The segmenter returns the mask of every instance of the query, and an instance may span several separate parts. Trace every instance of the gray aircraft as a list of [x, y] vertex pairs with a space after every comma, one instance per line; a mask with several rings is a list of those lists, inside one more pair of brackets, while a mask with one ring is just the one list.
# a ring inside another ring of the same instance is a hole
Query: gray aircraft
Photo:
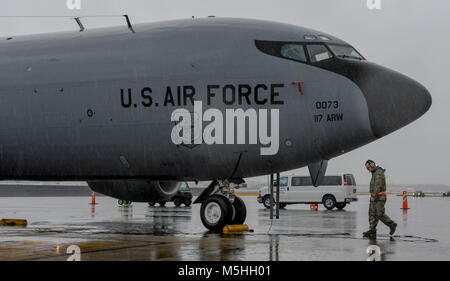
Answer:
[[422, 85], [401, 74], [368, 61], [348, 43], [325, 33], [291, 25], [257, 20], [216, 18], [180, 20], [137, 25], [129, 29], [121, 27], [5, 38], [0, 43], [0, 178], [5, 180], [86, 181], [93, 190], [120, 199], [139, 202], [166, 200], [177, 192], [181, 181], [212, 181], [195, 202], [201, 204], [200, 214], [205, 228], [219, 231], [225, 224], [245, 222], [246, 211], [243, 201], [230, 192], [230, 183], [241, 183], [244, 178], [279, 172], [309, 166], [314, 183], [319, 185], [326, 168], [326, 161], [376, 140], [412, 122], [424, 114], [431, 107], [432, 97]]

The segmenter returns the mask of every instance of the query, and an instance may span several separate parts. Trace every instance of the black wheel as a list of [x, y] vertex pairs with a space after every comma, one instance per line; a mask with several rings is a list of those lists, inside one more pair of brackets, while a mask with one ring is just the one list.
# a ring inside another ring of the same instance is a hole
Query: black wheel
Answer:
[[192, 201], [191, 200], [187, 200], [184, 202], [185, 206], [189, 207], [192, 203]]
[[245, 222], [246, 216], [247, 213], [245, 204], [243, 200], [239, 197], [235, 197], [233, 204], [233, 205], [235, 212], [234, 218], [232, 219], [231, 224], [242, 224]]
[[156, 202], [157, 201], [152, 201], [154, 200], [150, 201], [149, 200], [148, 205], [151, 207], [155, 206]]
[[221, 195], [212, 195], [204, 200], [201, 206], [200, 215], [202, 222], [205, 227], [211, 231], [217, 232], [221, 232], [226, 224], [230, 223], [232, 219], [233, 213], [233, 207], [231, 203], [228, 199]]
[[340, 202], [342, 203], [338, 203], [337, 202], [336, 207], [340, 210], [344, 209], [346, 207], [346, 203], [344, 202]]
[[174, 201], [173, 200], [175, 206], [178, 207], [182, 204], [182, 202], [179, 198], [175, 198]]
[[158, 202], [160, 206], [160, 207], [164, 207], [166, 203], [165, 201], [161, 201], [159, 202]]
[[284, 208], [288, 205], [285, 203], [280, 203], [280, 208], [282, 209], [286, 209]]
[[269, 195], [265, 195], [263, 198], [263, 203], [264, 207], [267, 207], [265, 208], [270, 209], [270, 197]]
[[336, 201], [334, 196], [330, 195], [326, 195], [323, 199], [323, 204], [326, 209], [331, 210], [336, 207]]

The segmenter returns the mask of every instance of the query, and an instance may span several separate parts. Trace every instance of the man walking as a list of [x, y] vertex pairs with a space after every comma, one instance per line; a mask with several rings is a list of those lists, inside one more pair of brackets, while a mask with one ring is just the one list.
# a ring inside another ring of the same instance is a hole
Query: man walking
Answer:
[[367, 160], [365, 164], [367, 170], [372, 173], [372, 177], [370, 183], [370, 193], [369, 218], [369, 230], [363, 233], [363, 237], [366, 237], [372, 239], [376, 239], [376, 227], [380, 219], [385, 225], [387, 225], [390, 229], [390, 235], [393, 235], [396, 229], [397, 224], [393, 221], [385, 214], [386, 192], [386, 180], [384, 174], [385, 170], [375, 164], [375, 162], [371, 160]]

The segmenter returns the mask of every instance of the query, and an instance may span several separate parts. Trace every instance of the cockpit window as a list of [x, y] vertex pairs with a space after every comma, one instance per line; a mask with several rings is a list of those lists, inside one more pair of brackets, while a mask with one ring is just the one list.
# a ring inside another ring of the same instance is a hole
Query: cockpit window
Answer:
[[303, 45], [297, 44], [286, 44], [281, 47], [281, 55], [286, 58], [291, 58], [289, 59], [297, 60], [303, 62], [307, 62], [307, 60], [305, 52]]
[[353, 59], [364, 60], [364, 56], [363, 58], [353, 47], [346, 45], [342, 45], [328, 44], [328, 46], [333, 53], [334, 53], [336, 57], [349, 58]]
[[307, 40], [315, 40], [318, 38], [314, 35], [304, 35], [304, 39]]
[[328, 41], [331, 39], [329, 37], [322, 35], [317, 36], [320, 37], [318, 38], [324, 41]]
[[308, 44], [307, 46], [309, 57], [311, 62], [316, 62], [332, 58], [333, 56], [331, 52], [327, 49], [325, 45], [321, 44]]
[[327, 47], [324, 43], [296, 42], [268, 41], [264, 41], [256, 40], [255, 43], [257, 48], [262, 52], [266, 54], [282, 58], [304, 63], [311, 63], [328, 59], [334, 57], [333, 54]]
[[307, 62], [307, 58], [303, 44], [299, 43], [291, 42], [267, 41], [263, 41], [255, 40], [256, 47], [262, 52], [274, 56], [305, 63]]

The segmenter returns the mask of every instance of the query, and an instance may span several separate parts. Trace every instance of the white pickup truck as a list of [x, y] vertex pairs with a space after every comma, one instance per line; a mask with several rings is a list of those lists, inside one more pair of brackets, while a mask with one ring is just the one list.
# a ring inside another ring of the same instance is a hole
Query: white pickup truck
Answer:
[[[280, 208], [284, 208], [287, 204], [318, 204], [322, 203], [326, 209], [331, 210], [334, 208], [343, 209], [348, 203], [358, 200], [356, 194], [356, 183], [353, 174], [345, 174], [343, 175], [331, 175], [325, 176], [320, 186], [314, 187], [310, 176], [298, 176], [294, 175], [290, 176], [280, 177]], [[266, 186], [259, 190], [258, 202], [263, 204], [266, 208], [270, 208], [270, 195], [269, 188]], [[276, 200], [275, 184], [274, 182], [274, 197]]]

